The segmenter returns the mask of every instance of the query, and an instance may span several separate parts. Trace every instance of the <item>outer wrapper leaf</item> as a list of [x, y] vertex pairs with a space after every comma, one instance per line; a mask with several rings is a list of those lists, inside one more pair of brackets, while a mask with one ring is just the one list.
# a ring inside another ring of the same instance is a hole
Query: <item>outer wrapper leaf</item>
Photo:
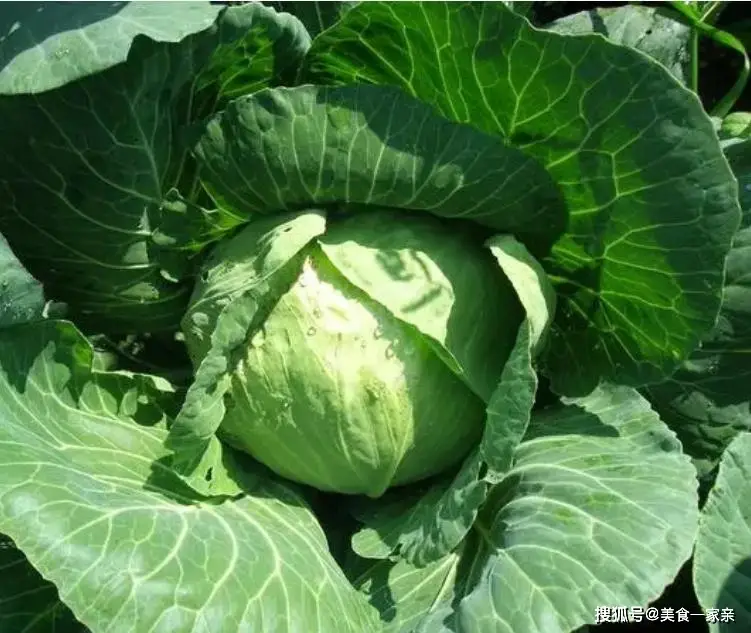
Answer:
[[305, 85], [295, 88], [268, 89], [233, 101], [202, 128], [193, 149], [201, 168], [201, 181], [218, 206], [242, 218], [323, 204], [346, 203], [348, 208], [370, 205], [399, 209], [405, 212], [427, 211], [444, 218], [470, 220], [490, 228], [525, 236], [538, 244], [553, 241], [566, 222], [557, 191], [551, 179], [534, 159], [466, 125], [458, 125], [436, 115], [432, 108], [392, 87], [365, 85], [335, 88]]
[[[302, 248], [325, 228], [325, 217], [320, 211], [297, 214], [280, 214], [255, 222], [244, 229], [240, 239], [230, 240], [216, 250], [206, 264], [195, 293], [203, 298], [193, 302], [183, 320], [186, 339], [190, 338], [196, 375], [170, 433], [168, 445], [173, 454], [172, 465], [192, 488], [206, 495], [234, 495], [241, 492], [243, 478], [230, 452], [225, 449], [215, 435], [226, 413], [225, 397], [230, 387], [230, 370], [235, 362], [235, 354], [242, 349], [258, 318], [262, 318], [264, 302], [279, 295], [270, 289], [284, 287], [285, 280], [278, 273], [291, 262]], [[212, 288], [204, 293], [203, 283]], [[283, 234], [288, 239], [277, 239]]]
[[454, 552], [424, 567], [415, 567], [403, 561], [391, 562], [386, 560], [372, 561], [353, 557], [346, 569], [352, 582], [380, 612], [383, 624], [383, 633], [443, 633], [444, 627], [442, 620], [450, 611], [450, 602], [458, 596], [457, 585], [462, 583], [462, 556], [471, 546], [471, 537]]

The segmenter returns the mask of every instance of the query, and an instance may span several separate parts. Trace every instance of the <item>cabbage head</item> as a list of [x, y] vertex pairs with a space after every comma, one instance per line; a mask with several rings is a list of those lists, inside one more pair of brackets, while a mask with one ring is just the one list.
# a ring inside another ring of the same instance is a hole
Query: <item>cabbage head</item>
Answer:
[[[453, 224], [450, 230], [434, 216], [405, 216], [382, 210], [371, 210], [331, 220], [323, 232], [305, 243], [285, 261], [279, 254], [298, 241], [294, 225], [306, 220], [323, 221], [321, 214], [295, 218], [267, 232], [268, 219], [257, 221], [216, 249], [194, 293], [185, 323], [186, 340], [197, 365], [207, 352], [200, 331], [252, 279], [264, 279], [251, 292], [257, 309], [241, 345], [232, 352], [227, 409], [218, 433], [226, 442], [256, 458], [281, 476], [328, 491], [379, 496], [389, 487], [422, 480], [458, 464], [479, 441], [484, 427], [486, 404], [512, 347], [523, 314], [513, 288], [479, 238]], [[271, 272], [258, 270], [272, 261]]]

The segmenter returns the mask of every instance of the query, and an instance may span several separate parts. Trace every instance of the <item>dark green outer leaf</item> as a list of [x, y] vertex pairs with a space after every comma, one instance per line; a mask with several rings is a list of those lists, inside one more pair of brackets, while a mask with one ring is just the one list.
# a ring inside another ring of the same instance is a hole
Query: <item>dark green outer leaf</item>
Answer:
[[[310, 40], [299, 22], [287, 15], [280, 17], [272, 10], [256, 4], [227, 9], [216, 26], [176, 44], [158, 44], [144, 37], [135, 39], [127, 63], [37, 96], [0, 97], [0, 228], [24, 264], [43, 282], [52, 297], [69, 302], [79, 324], [96, 327], [98, 331], [152, 331], [175, 327], [184, 311], [190, 287], [166, 280], [162, 265], [163, 239], [158, 245], [153, 236], [165, 211], [160, 204], [172, 187], [179, 187], [187, 197], [197, 194], [192, 162], [182, 146], [182, 129], [243, 88], [251, 91], [267, 84], [278, 70], [302, 57]], [[174, 5], [173, 19], [180, 15], [180, 5]]]
[[739, 197], [743, 213], [742, 225], [735, 238], [727, 260], [727, 274], [721, 310], [716, 326], [687, 361], [664, 383], [650, 387], [646, 392], [661, 417], [676, 431], [686, 450], [693, 458], [702, 476], [709, 475], [717, 464], [725, 448], [739, 431], [751, 429], [751, 143], [748, 139], [750, 131], [742, 113], [737, 113], [723, 127], [723, 136], [728, 135], [725, 151], [740, 185]]
[[660, 380], [684, 360], [714, 323], [720, 303], [724, 260], [738, 224], [737, 189], [708, 118], [695, 95], [677, 83], [665, 69], [637, 51], [610, 43], [600, 36], [565, 36], [535, 29], [500, 3], [368, 3], [355, 6], [333, 27], [317, 37], [307, 58], [305, 80], [317, 83], [367, 83], [397, 85], [451, 119], [501, 137], [541, 161], [563, 193], [569, 216], [568, 228], [545, 263], [561, 299], [546, 364], [556, 391], [571, 394], [587, 394], [602, 378], [637, 386]]
[[0, 94], [21, 94], [38, 93], [57, 88], [67, 83], [105, 70], [125, 61], [134, 39], [140, 34], [157, 41], [176, 42], [211, 25], [221, 10], [220, 6], [201, 1], [182, 4], [177, 12], [173, 3], [159, 2], [79, 2], [4, 2], [0, 26]]
[[399, 88], [364, 85], [334, 88], [320, 86], [268, 89], [231, 102], [226, 109], [207, 122], [193, 150], [201, 167], [202, 182], [220, 208], [242, 218], [329, 203], [351, 203], [417, 211], [428, 211], [443, 218], [468, 219], [491, 228], [531, 236], [538, 240], [553, 240], [565, 222], [555, 186], [536, 161], [469, 126], [456, 125], [437, 115], [430, 107], [404, 94]]

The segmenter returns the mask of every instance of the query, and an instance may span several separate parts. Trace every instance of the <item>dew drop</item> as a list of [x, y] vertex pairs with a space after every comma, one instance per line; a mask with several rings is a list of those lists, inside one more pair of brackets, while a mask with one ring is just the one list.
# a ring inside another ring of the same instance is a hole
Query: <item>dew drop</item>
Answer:
[[381, 338], [383, 335], [383, 329], [379, 326], [373, 331], [373, 336], [376, 340]]
[[315, 327], [311, 326], [312, 327], [309, 327], [307, 331], [307, 335], [311, 336], [315, 335], [317, 331]]
[[376, 401], [379, 400], [380, 396], [378, 392], [374, 389], [366, 386], [365, 390], [366, 394], [366, 396], [371, 403]]
[[316, 318], [320, 319], [323, 315], [322, 310], [321, 312], [320, 308], [315, 308], [313, 311], [313, 316]]
[[191, 316], [191, 320], [193, 324], [200, 327], [207, 326], [209, 323], [209, 317], [205, 313], [197, 312]]
[[387, 358], [391, 359], [395, 356], [395, 352], [393, 346], [389, 345], [386, 350], [385, 354]]
[[265, 330], [261, 329], [254, 335], [251, 341], [251, 346], [255, 348], [261, 348], [265, 343], [266, 335]]

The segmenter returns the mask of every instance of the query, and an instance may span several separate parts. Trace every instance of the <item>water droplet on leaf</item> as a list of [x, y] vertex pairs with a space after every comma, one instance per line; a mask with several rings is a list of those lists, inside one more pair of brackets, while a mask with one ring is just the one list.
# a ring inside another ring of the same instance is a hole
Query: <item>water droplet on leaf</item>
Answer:
[[366, 394], [367, 398], [371, 403], [377, 401], [380, 397], [378, 392], [374, 389], [370, 387], [366, 386], [365, 389]]
[[201, 327], [209, 324], [209, 317], [205, 313], [197, 312], [192, 315], [191, 318], [192, 322], [197, 326]]
[[308, 328], [307, 333], [310, 336], [314, 336], [317, 331], [315, 327], [312, 326]]
[[255, 348], [259, 348], [265, 344], [266, 336], [265, 330], [261, 329], [255, 334], [251, 340], [251, 345]]

